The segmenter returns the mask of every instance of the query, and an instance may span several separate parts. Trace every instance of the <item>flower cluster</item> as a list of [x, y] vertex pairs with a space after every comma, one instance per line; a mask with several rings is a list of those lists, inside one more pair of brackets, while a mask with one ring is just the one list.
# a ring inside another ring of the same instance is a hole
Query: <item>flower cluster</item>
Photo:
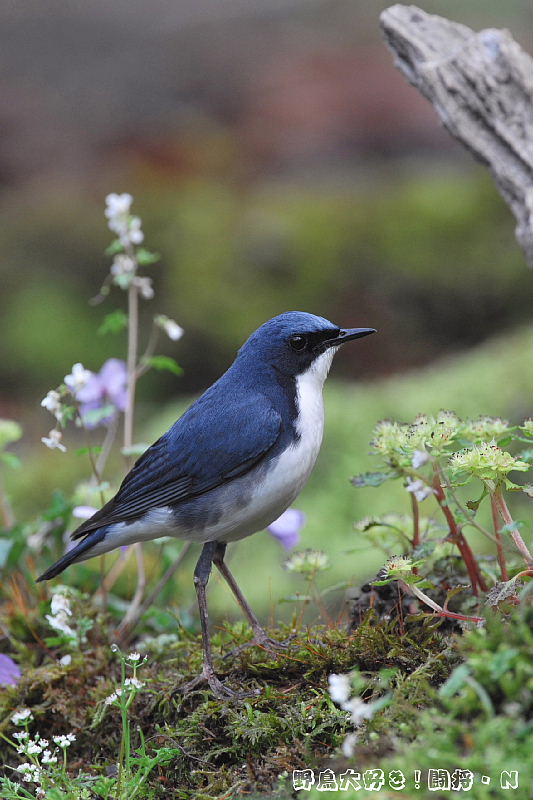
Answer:
[[[328, 679], [329, 685], [329, 693], [332, 700], [350, 715], [350, 721], [354, 728], [358, 728], [367, 720], [371, 719], [377, 709], [383, 705], [379, 702], [374, 702], [366, 703], [358, 696], [351, 696], [352, 692], [352, 676], [344, 674], [330, 674]], [[342, 746], [343, 754], [347, 757], [353, 757], [355, 746], [357, 739], [357, 733], [351, 733], [346, 738]]]
[[53, 629], [63, 634], [68, 640], [77, 641], [77, 633], [70, 625], [72, 614], [69, 598], [60, 591], [56, 591], [52, 596], [51, 605], [51, 614], [47, 614], [46, 618]]
[[446, 451], [460, 433], [462, 422], [452, 411], [440, 411], [436, 416], [428, 415], [419, 415], [412, 424], [404, 424], [389, 420], [383, 420], [376, 425], [371, 443], [372, 451], [376, 454], [381, 455], [387, 464], [394, 467], [403, 466], [412, 466], [417, 469], [429, 460], [430, 454], [437, 455]]
[[297, 552], [292, 555], [285, 561], [284, 566], [287, 571], [299, 573], [305, 575], [313, 575], [328, 568], [329, 564], [328, 556], [322, 551], [308, 549], [301, 552]]
[[509, 435], [513, 429], [508, 421], [499, 417], [481, 416], [473, 420], [466, 420], [461, 427], [461, 435], [465, 438], [474, 443], [497, 441]]
[[143, 242], [144, 236], [141, 227], [141, 221], [139, 217], [132, 216], [130, 212], [133, 199], [132, 195], [128, 193], [119, 194], [115, 193], [111, 193], [105, 198], [106, 206], [105, 215], [108, 221], [108, 226], [111, 231], [116, 234], [121, 244], [125, 249], [133, 245], [138, 245]]
[[455, 453], [450, 459], [451, 475], [458, 480], [464, 479], [468, 480], [473, 476], [484, 481], [488, 480], [500, 482], [513, 470], [526, 471], [530, 468], [529, 464], [515, 457], [500, 448], [493, 441], [479, 444]]
[[27, 728], [33, 719], [33, 715], [30, 709], [26, 708], [12, 714], [11, 722], [18, 726], [23, 726], [24, 730], [18, 731], [13, 734], [13, 738], [16, 742], [16, 751], [30, 760], [17, 765], [16, 770], [24, 782], [36, 784], [36, 797], [41, 798], [46, 796], [46, 790], [45, 779], [50, 775], [49, 771], [58, 763], [58, 753], [59, 749], [63, 750], [63, 771], [66, 765], [66, 749], [77, 739], [73, 733], [51, 737], [56, 747], [51, 746], [49, 740], [38, 735], [31, 737]]

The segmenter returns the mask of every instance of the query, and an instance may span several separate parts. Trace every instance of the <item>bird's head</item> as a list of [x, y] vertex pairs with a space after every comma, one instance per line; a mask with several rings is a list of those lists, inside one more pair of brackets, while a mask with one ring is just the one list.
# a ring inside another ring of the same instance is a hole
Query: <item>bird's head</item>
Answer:
[[327, 375], [334, 354], [342, 344], [366, 336], [375, 332], [374, 328], [363, 328], [343, 329], [326, 319], [309, 313], [295, 311], [284, 313], [268, 321], [255, 331], [239, 350], [239, 359], [253, 360], [256, 364], [268, 364], [282, 374], [294, 377], [310, 371], [322, 382]]

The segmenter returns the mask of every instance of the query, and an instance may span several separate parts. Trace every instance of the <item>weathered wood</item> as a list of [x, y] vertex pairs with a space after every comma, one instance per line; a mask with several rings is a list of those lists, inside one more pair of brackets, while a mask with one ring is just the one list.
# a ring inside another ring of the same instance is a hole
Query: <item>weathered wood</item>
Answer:
[[478, 159], [490, 167], [500, 192], [517, 219], [516, 236], [529, 264], [533, 268], [533, 59], [518, 46], [507, 30], [487, 29], [476, 33], [466, 26], [423, 11], [415, 6], [395, 5], [382, 12], [381, 23], [387, 43], [395, 56], [395, 63], [413, 85], [432, 103], [446, 128]]

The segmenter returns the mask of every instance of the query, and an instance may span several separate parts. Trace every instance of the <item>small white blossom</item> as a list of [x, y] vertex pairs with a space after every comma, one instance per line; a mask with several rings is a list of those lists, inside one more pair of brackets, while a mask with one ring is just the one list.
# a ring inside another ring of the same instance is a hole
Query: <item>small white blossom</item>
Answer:
[[408, 492], [413, 493], [418, 501], [421, 502], [434, 493], [433, 489], [425, 484], [422, 480], [413, 480], [409, 477], [406, 488]]
[[72, 656], [69, 654], [65, 655], [59, 659], [59, 664], [62, 666], [68, 666], [70, 665], [72, 661]]
[[355, 747], [358, 737], [357, 733], [349, 733], [346, 737], [342, 745], [342, 751], [343, 755], [347, 758], [352, 758], [355, 752]]
[[111, 694], [107, 697], [106, 696], [105, 701], [104, 701], [106, 705], [110, 705], [114, 703], [122, 694], [122, 689], [118, 688]]
[[42, 738], [40, 739], [39, 739], [38, 743], [41, 748], [44, 749], [48, 746], [49, 743], [47, 739]]
[[65, 634], [69, 637], [76, 639], [76, 632], [68, 624], [66, 615], [64, 613], [56, 616], [50, 615], [45, 615], [51, 627], [60, 632]]
[[76, 740], [76, 736], [70, 732], [69, 734], [63, 735], [54, 736], [53, 739], [54, 743], [63, 749], [68, 747]]
[[43, 753], [41, 759], [41, 763], [44, 764], [52, 764], [57, 763], [57, 756], [53, 755], [51, 751], [47, 748]]
[[133, 279], [133, 283], [137, 288], [142, 298], [147, 300], [154, 298], [154, 291], [151, 278], [147, 277], [141, 277], [137, 276]]
[[37, 754], [41, 753], [43, 749], [37, 741], [31, 739], [23, 745], [19, 749], [18, 747], [19, 752], [24, 752], [29, 755]]
[[163, 315], [157, 315], [154, 320], [157, 325], [164, 330], [164, 331], [171, 340], [176, 341], [182, 337], [184, 333], [184, 329], [173, 320]]
[[138, 662], [141, 658], [141, 657], [140, 653], [133, 651], [135, 652], [131, 652], [128, 656], [127, 659], [132, 662]]
[[33, 715], [30, 709], [26, 708], [18, 712], [16, 712], [12, 715], [11, 720], [15, 725], [20, 725], [30, 721], [33, 719]]
[[38, 767], [34, 764], [28, 762], [24, 762], [26, 763], [21, 764], [16, 767], [16, 770], [21, 773], [23, 781], [29, 782], [40, 783], [40, 771]]
[[114, 258], [111, 268], [111, 274], [116, 277], [128, 275], [132, 275], [135, 271], [136, 265], [134, 260], [129, 256], [125, 254], [117, 254]]
[[424, 465], [428, 462], [429, 458], [429, 453], [425, 450], [415, 450], [412, 460], [412, 465], [414, 469], [417, 469]]
[[63, 445], [61, 441], [62, 437], [62, 433], [56, 429], [52, 429], [49, 433], [48, 437], [42, 437], [41, 442], [46, 445], [50, 449], [58, 449], [62, 452], [66, 452], [67, 448]]
[[139, 690], [145, 686], [145, 684], [138, 679], [136, 678], [128, 678], [124, 681], [124, 685], [134, 687], [134, 688]]
[[360, 726], [365, 720], [369, 719], [373, 716], [374, 712], [373, 704], [364, 702], [360, 697], [353, 697], [341, 706], [344, 710], [350, 712], [350, 717], [352, 724], [356, 727]]
[[58, 421], [61, 422], [63, 418], [63, 411], [59, 392], [56, 390], [50, 390], [41, 402], [41, 406], [43, 407], [53, 414]]
[[20, 732], [16, 732], [13, 734], [13, 738], [18, 740], [21, 741], [25, 740], [29, 738], [29, 733], [26, 731], [18, 731]]
[[70, 602], [67, 596], [66, 596], [60, 592], [57, 592], [53, 594], [51, 601], [51, 611], [53, 615], [57, 615], [61, 613], [64, 613], [71, 617], [72, 611], [70, 606]]
[[90, 370], [85, 369], [82, 364], [78, 362], [72, 366], [72, 372], [64, 377], [64, 382], [71, 392], [74, 395], [86, 386], [93, 374]]
[[129, 224], [129, 238], [132, 244], [136, 245], [141, 244], [144, 239], [144, 235], [141, 229], [141, 221], [139, 217], [131, 217]]
[[122, 245], [126, 247], [131, 244], [140, 244], [144, 238], [141, 228], [141, 218], [129, 216], [133, 197], [127, 193], [119, 194], [113, 193], [106, 196], [106, 206], [105, 215], [108, 220], [108, 227], [116, 234], [117, 234]]
[[349, 676], [344, 674], [330, 674], [328, 679], [329, 683], [329, 693], [333, 701], [338, 704], [342, 704], [346, 702], [350, 695], [351, 686]]

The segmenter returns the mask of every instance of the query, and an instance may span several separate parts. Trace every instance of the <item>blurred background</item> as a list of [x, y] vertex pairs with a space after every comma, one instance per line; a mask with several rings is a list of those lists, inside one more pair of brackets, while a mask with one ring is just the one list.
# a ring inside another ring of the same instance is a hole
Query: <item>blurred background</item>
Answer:
[[[24, 468], [4, 477], [19, 517], [28, 518], [50, 504], [51, 491], [59, 487], [68, 495], [87, 471], [83, 459], [46, 450], [39, 441], [52, 425], [39, 400], [79, 361], [94, 371], [110, 356], [125, 357], [125, 336], [96, 336], [104, 315], [124, 304], [118, 288], [102, 305], [90, 305], [110, 267], [104, 251], [111, 238], [103, 215], [105, 194], [128, 191], [135, 196], [133, 212], [142, 217], [147, 246], [161, 254], [161, 263], [151, 269], [157, 297], [142, 304], [146, 321], [156, 310], [177, 320], [187, 331], [181, 342], [162, 345], [184, 368], [183, 378], [155, 372], [139, 383], [138, 440], [151, 441], [230, 363], [238, 346], [263, 320], [288, 309], [308, 310], [347, 326], [375, 326], [380, 334], [346, 349], [337, 358], [326, 392], [327, 422], [324, 448], [311, 482], [296, 504], [308, 514], [302, 545], [327, 549], [334, 578], [362, 580], [371, 577], [383, 558], [355, 535], [352, 523], [364, 515], [409, 508], [401, 488], [354, 490], [348, 480], [357, 471], [375, 468], [367, 454], [373, 424], [388, 415], [405, 421], [446, 406], [462, 414], [503, 414], [515, 421], [531, 413], [530, 337], [525, 326], [531, 313], [531, 277], [513, 237], [514, 221], [487, 174], [440, 126], [432, 107], [398, 73], [379, 33], [378, 14], [388, 3], [335, 0], [93, 0], [86, 2], [5, 1], [0, 8], [0, 248], [1, 312], [0, 415], [20, 420], [26, 433], [17, 448]], [[232, 557], [243, 587], [264, 610], [298, 588], [281, 568], [282, 550], [266, 533], [238, 545]], [[507, 27], [524, 48], [532, 50], [532, 20], [529, 0], [486, 0], [482, 3], [420, 0], [423, 8], [474, 27]], [[172, 603], [193, 595], [189, 563], [167, 595]], [[216, 585], [213, 590], [220, 609], [233, 609], [232, 600]], [[118, 485], [125, 469], [117, 456], [107, 478]], [[135, 584], [134, 570], [122, 578], [125, 597]]]

